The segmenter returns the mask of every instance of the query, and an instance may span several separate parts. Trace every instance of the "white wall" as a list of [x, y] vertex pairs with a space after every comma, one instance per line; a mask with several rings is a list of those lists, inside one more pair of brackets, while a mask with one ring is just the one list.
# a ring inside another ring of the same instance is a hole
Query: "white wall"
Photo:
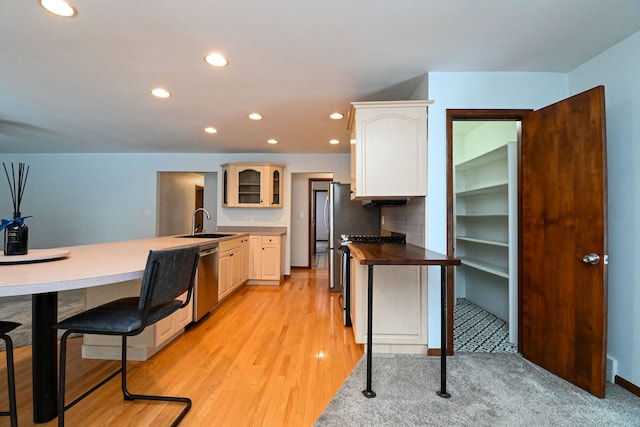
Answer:
[[617, 374], [636, 385], [640, 385], [640, 264], [637, 259], [640, 254], [640, 199], [638, 192], [640, 185], [640, 79], [640, 32], [630, 37], [579, 67], [569, 74], [570, 93], [578, 93], [599, 85], [605, 85], [605, 96], [607, 128], [608, 186], [608, 224], [609, 238], [608, 295], [609, 299], [608, 322], [608, 356], [617, 361]]
[[[269, 162], [285, 164], [284, 209], [222, 209], [220, 200], [217, 201], [218, 225], [251, 225], [290, 226], [291, 194], [291, 173], [333, 172], [335, 179], [349, 180], [349, 154], [278, 155], [273, 154], [47, 154], [2, 154], [0, 162], [23, 162], [31, 166], [22, 206], [22, 215], [34, 215], [26, 221], [30, 229], [29, 246], [33, 248], [47, 248], [155, 237], [156, 231], [156, 210], [157, 172], [220, 172], [220, 164], [228, 162]], [[10, 216], [12, 212], [8, 185], [0, 183], [0, 217]], [[288, 232], [285, 266], [285, 274], [290, 272], [290, 240], [292, 236]], [[248, 214], [256, 219], [250, 222], [245, 219]]]
[[[489, 108], [536, 109], [565, 98], [568, 92], [568, 78], [567, 74], [548, 73], [465, 72], [435, 72], [428, 75], [428, 85], [423, 85], [411, 98], [416, 99], [431, 99], [436, 102], [428, 108], [428, 187], [426, 248], [446, 254], [446, 109], [476, 109]], [[440, 348], [440, 332], [439, 309], [440, 293], [439, 289], [440, 275], [436, 268], [430, 268], [428, 300], [429, 308], [429, 348]]]

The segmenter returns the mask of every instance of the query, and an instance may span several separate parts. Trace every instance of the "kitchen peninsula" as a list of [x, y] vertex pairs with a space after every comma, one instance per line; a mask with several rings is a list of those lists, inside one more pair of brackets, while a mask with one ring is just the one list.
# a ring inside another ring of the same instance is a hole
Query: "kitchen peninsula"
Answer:
[[0, 265], [0, 296], [33, 295], [33, 318], [32, 337], [33, 378], [38, 378], [33, 382], [34, 418], [37, 422], [45, 422], [55, 417], [56, 410], [57, 358], [57, 338], [51, 327], [57, 320], [57, 292], [76, 289], [87, 289], [88, 294], [98, 289], [127, 284], [131, 294], [139, 293], [139, 284], [143, 274], [149, 250], [153, 250], [194, 245], [202, 245], [236, 239], [240, 236], [250, 236], [245, 232], [227, 232], [231, 236], [219, 238], [178, 238], [174, 236], [60, 248], [70, 252], [68, 257], [47, 262], [37, 263], [7, 264]]
[[198, 239], [179, 239], [172, 237], [157, 238], [61, 248], [69, 251], [69, 257], [46, 262], [5, 265], [0, 266], [0, 296], [33, 295], [32, 304], [33, 319], [32, 332], [32, 364], [34, 421], [39, 423], [48, 421], [56, 417], [57, 395], [57, 336], [52, 328], [57, 321], [57, 293], [61, 291], [97, 287], [114, 283], [135, 280], [139, 282], [142, 277], [149, 250], [184, 246], [196, 244]]

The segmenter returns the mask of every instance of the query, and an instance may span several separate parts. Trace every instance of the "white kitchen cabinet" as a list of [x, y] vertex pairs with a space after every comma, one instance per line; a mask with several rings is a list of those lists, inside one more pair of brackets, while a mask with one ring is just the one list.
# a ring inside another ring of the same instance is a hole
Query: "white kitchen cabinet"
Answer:
[[244, 236], [246, 237], [241, 238], [239, 256], [240, 256], [239, 269], [239, 279], [240, 283], [244, 283], [248, 280], [249, 276], [249, 236]]
[[[186, 326], [192, 321], [193, 318], [192, 299], [190, 304], [185, 308], [178, 311], [171, 316], [162, 319], [155, 324], [155, 341], [156, 345], [160, 344], [164, 345], [169, 342], [183, 331]], [[186, 297], [186, 292], [180, 299], [184, 300]]]
[[244, 237], [220, 242], [218, 248], [219, 265], [218, 282], [218, 300], [219, 302], [229, 295], [246, 281], [241, 279], [246, 275], [242, 271], [246, 264], [242, 260], [242, 249]]
[[381, 199], [404, 198], [418, 196], [426, 196], [427, 190], [427, 108], [433, 101], [386, 101], [382, 102], [353, 102], [349, 114], [349, 128], [351, 132], [351, 198], [356, 199]]
[[282, 255], [283, 246], [281, 242], [281, 236], [265, 235], [257, 235], [251, 234], [249, 240], [249, 284], [279, 284], [283, 277], [282, 260], [284, 259]]
[[[403, 353], [426, 354], [428, 347], [427, 314], [427, 281], [426, 268], [421, 266], [374, 266], [373, 304], [373, 351], [379, 353]], [[368, 266], [360, 264], [356, 259], [351, 258], [351, 318], [355, 342], [365, 344], [367, 340]]]
[[509, 341], [517, 343], [518, 305], [517, 282], [517, 146], [515, 142], [511, 142], [454, 166], [455, 210], [455, 256], [461, 259], [462, 265], [455, 271], [457, 288], [464, 289], [465, 297], [509, 323]]
[[271, 208], [282, 208], [283, 180], [284, 165], [261, 163], [230, 163], [222, 165], [222, 206], [228, 207]]
[[[128, 338], [128, 347], [127, 352], [128, 360], [146, 360], [152, 356], [169, 343], [184, 331], [184, 327], [192, 321], [193, 311], [192, 298], [188, 306], [146, 328], [141, 334]], [[139, 296], [140, 292], [141, 280], [133, 280], [110, 285], [88, 288], [86, 292], [86, 307], [90, 308], [120, 298]], [[121, 355], [121, 338], [116, 336], [98, 335], [85, 335], [83, 340], [82, 357], [96, 359], [120, 360]], [[180, 299], [186, 298], [186, 292]]]

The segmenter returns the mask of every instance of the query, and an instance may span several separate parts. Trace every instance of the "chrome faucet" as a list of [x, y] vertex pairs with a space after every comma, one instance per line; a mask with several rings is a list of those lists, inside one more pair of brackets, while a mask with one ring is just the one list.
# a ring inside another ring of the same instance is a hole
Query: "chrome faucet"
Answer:
[[[202, 211], [206, 214], [207, 220], [211, 220], [211, 217], [208, 211], [204, 208], [199, 208], [194, 210], [192, 218], [192, 231], [191, 235], [194, 236], [196, 231], [195, 228], [195, 218], [198, 211]], [[203, 226], [202, 233], [204, 233], [204, 224]]]

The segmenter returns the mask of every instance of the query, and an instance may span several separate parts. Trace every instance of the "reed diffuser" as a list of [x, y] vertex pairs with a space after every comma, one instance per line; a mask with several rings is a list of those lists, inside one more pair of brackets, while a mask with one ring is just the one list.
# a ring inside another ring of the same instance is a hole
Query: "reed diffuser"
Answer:
[[29, 171], [29, 167], [22, 163], [18, 163], [17, 174], [13, 163], [11, 163], [10, 172], [5, 163], [3, 163], [5, 173], [10, 189], [13, 206], [13, 217], [9, 219], [2, 219], [2, 223], [0, 226], [0, 231], [4, 228], [4, 255], [25, 255], [28, 251], [28, 228], [24, 222], [27, 217], [22, 217], [20, 207], [25, 189]]

